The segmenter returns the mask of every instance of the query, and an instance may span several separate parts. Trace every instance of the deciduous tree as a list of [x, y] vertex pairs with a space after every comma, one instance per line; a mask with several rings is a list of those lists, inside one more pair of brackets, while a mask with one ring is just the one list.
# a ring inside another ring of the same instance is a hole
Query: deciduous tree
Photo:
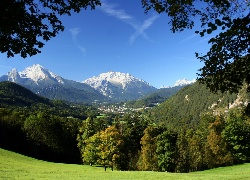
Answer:
[[250, 126], [248, 117], [244, 116], [242, 112], [239, 110], [235, 109], [230, 111], [227, 120], [226, 119], [225, 127], [222, 133], [223, 136], [228, 145], [229, 151], [233, 153], [232, 154], [234, 158], [235, 163], [242, 163], [247, 161], [250, 156]]
[[117, 128], [115, 126], [111, 126], [107, 128], [106, 127], [105, 131], [101, 131], [100, 134], [100, 140], [101, 142], [99, 146], [98, 147], [99, 152], [99, 157], [98, 162], [103, 165], [105, 166], [107, 165], [111, 167], [113, 171], [113, 167], [119, 169], [120, 150], [121, 147], [123, 143], [123, 140], [121, 135]]
[[198, 1], [192, 0], [182, 1], [184, 0], [171, 1], [161, 0], [157, 1], [153, 0], [142, 0], [143, 6], [147, 12], [151, 9], [153, 9], [159, 13], [166, 13], [170, 18], [169, 25], [170, 23], [172, 32], [181, 31], [195, 27], [195, 23], [201, 26], [201, 29], [195, 32], [203, 36], [206, 34], [211, 34], [213, 31], [220, 30], [219, 34], [208, 41], [211, 46], [210, 50], [204, 55], [196, 53], [196, 57], [206, 64], [200, 70], [198, 74], [199, 80], [207, 85], [211, 90], [215, 92], [218, 90], [236, 92], [241, 88], [244, 81], [250, 84], [250, 76], [249, 78], [250, 70], [249, 62], [250, 54], [250, 15], [249, 11], [250, 5], [250, 1], [236, 0], [202, 0]]
[[177, 147], [176, 143], [178, 135], [176, 134], [178, 133], [172, 132], [168, 130], [157, 136], [157, 145], [156, 152], [157, 156], [158, 164], [160, 171], [163, 171], [174, 172], [176, 167], [177, 153]]
[[85, 9], [89, 7], [93, 9], [98, 5], [100, 5], [100, 0], [36, 0], [38, 1], [30, 0], [0, 0], [0, 52], [6, 52], [8, 57], [12, 57], [16, 54], [20, 54], [24, 59], [27, 55], [31, 56], [41, 52], [40, 50], [44, 45], [44, 41], [47, 41], [56, 36], [59, 32], [64, 30], [64, 27], [59, 19], [59, 16], [64, 15], [71, 15], [72, 11], [76, 12], [80, 12], [81, 9]]
[[209, 128], [210, 132], [207, 138], [207, 142], [206, 157], [207, 160], [209, 165], [209, 168], [214, 167], [229, 165], [232, 165], [233, 161], [233, 158], [231, 152], [227, 149], [227, 145], [225, 140], [222, 135], [222, 132], [225, 127], [225, 122], [223, 117], [221, 116], [216, 116], [216, 118], [214, 122], [210, 124]]
[[138, 165], [140, 170], [153, 171], [151, 170], [158, 171], [159, 169], [158, 164], [157, 153], [156, 155], [157, 143], [157, 136], [163, 132], [159, 130], [159, 128], [153, 126], [149, 126], [144, 130], [144, 134], [142, 138], [141, 139], [141, 145], [142, 145], [140, 161], [139, 160], [139, 165]]

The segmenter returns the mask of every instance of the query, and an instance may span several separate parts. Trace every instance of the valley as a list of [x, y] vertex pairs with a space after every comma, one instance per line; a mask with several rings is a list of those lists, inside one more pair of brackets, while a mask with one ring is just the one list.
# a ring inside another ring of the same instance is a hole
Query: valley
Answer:
[[[113, 170], [146, 171], [190, 172], [211, 169], [217, 167], [248, 163], [250, 155], [247, 150], [250, 146], [249, 141], [250, 123], [248, 102], [250, 98], [250, 94], [247, 90], [247, 85], [243, 86], [239, 93], [219, 92], [215, 94], [209, 91], [206, 86], [197, 82], [184, 86], [178, 86], [160, 89], [138, 100], [113, 103], [97, 101], [93, 103], [75, 103], [57, 99], [41, 97], [29, 89], [13, 82], [5, 81], [0, 83], [0, 138], [1, 136], [0, 147], [12, 151], [43, 160], [60, 163], [69, 163], [102, 166]], [[61, 79], [66, 85], [67, 80]], [[78, 87], [83, 87], [77, 83]]]

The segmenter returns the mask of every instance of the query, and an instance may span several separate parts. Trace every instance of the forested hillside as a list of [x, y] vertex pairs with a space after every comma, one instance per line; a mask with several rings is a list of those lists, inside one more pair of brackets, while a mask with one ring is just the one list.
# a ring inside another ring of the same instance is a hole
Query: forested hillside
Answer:
[[52, 103], [51, 101], [47, 99], [36, 95], [36, 94], [29, 90], [15, 83], [9, 82], [10, 81], [6, 81], [4, 82], [0, 82], [0, 103], [1, 107], [6, 106], [10, 106], [10, 105], [23, 107], [25, 106], [29, 106], [34, 105], [38, 103], [44, 103], [42, 104], [52, 105]]
[[[178, 92], [172, 97], [163, 103], [159, 106], [150, 111], [150, 116], [157, 122], [165, 123], [166, 124], [176, 126], [183, 125], [183, 123], [188, 125], [191, 127], [196, 125], [199, 121], [202, 113], [207, 112], [211, 112], [216, 109], [223, 108], [224, 110], [228, 108], [230, 104], [234, 102], [237, 98], [237, 94], [223, 93], [218, 92], [217, 94], [213, 93], [203, 85], [196, 82], [195, 84], [187, 86], [182, 89]], [[247, 92], [242, 92], [240, 96], [248, 96]]]
[[73, 106], [63, 101], [52, 101], [36, 95], [31, 91], [17, 84], [9, 82], [0, 82], [0, 147], [4, 148], [38, 158], [52, 161], [78, 163], [80, 162], [79, 152], [76, 145], [76, 138], [81, 121], [86, 119], [88, 117], [94, 117], [98, 115], [97, 110], [89, 106], [83, 105], [77, 105]]
[[167, 88], [163, 88], [159, 89], [155, 92], [148, 95], [144, 97], [139, 100], [134, 101], [130, 101], [126, 103], [127, 106], [137, 108], [146, 107], [150, 107], [154, 106], [159, 103], [161, 103], [165, 101], [172, 96], [177, 92], [185, 86], [177, 86], [175, 87]]

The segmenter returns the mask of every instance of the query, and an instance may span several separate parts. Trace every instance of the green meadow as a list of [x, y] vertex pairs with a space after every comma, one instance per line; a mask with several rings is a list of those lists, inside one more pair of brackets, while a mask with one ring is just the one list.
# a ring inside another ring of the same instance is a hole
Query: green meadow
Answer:
[[73, 179], [71, 180], [83, 179], [94, 180], [98, 179], [102, 180], [106, 179], [115, 180], [134, 180], [132, 179], [139, 180], [141, 179], [146, 180], [155, 180], [167, 179], [171, 180], [188, 179], [192, 180], [201, 179], [205, 179], [209, 180], [213, 179], [217, 179], [221, 180], [226, 179], [250, 179], [250, 164], [246, 164], [228, 167], [217, 168], [215, 169], [204, 171], [189, 173], [176, 173], [160, 172], [138, 171], [112, 171], [108, 168], [106, 172], [103, 167], [94, 167], [83, 165], [65, 164], [48, 162], [35, 159], [28, 157], [12, 152], [6, 150], [0, 149], [0, 179], [16, 179], [20, 180], [25, 179], [25, 180], [32, 179], [36, 180], [39, 179], [53, 179], [66, 180]]

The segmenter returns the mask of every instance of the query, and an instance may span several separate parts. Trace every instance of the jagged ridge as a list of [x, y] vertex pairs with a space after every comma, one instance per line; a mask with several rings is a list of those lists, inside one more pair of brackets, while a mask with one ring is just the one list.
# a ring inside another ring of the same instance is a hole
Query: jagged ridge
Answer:
[[99, 76], [95, 76], [84, 81], [83, 82], [89, 85], [94, 88], [102, 94], [108, 97], [112, 98], [116, 100], [134, 100], [146, 95], [157, 90], [156, 88], [152, 86], [148, 83], [127, 73], [125, 73], [109, 71], [110, 72], [100, 74]]

